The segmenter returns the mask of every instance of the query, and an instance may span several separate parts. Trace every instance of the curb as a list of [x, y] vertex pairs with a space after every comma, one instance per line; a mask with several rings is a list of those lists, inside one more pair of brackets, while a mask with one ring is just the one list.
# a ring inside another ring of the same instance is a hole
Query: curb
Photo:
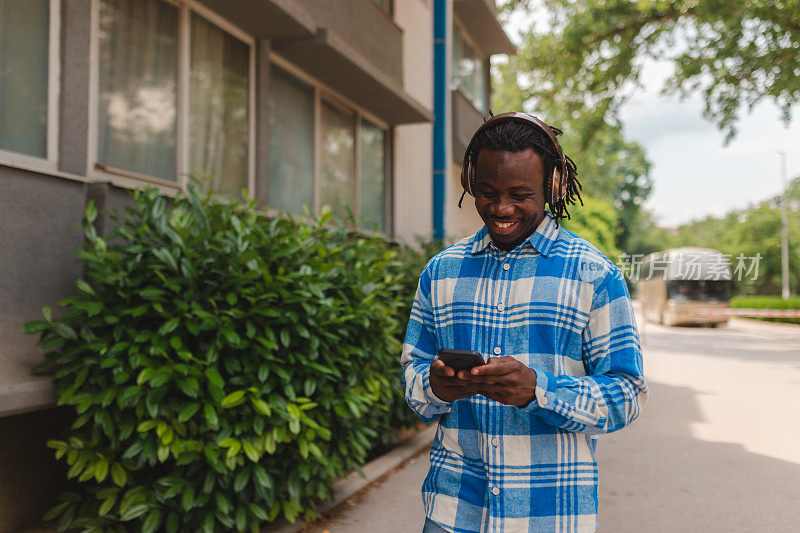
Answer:
[[738, 317], [730, 319], [728, 325], [729, 329], [781, 340], [800, 342], [800, 325], [783, 323], [770, 322]]
[[[373, 460], [362, 468], [365, 477], [361, 477], [357, 472], [353, 472], [346, 478], [341, 479], [333, 483], [334, 499], [317, 508], [317, 514], [333, 509], [355, 494], [363, 490], [383, 476], [401, 466], [431, 444], [436, 431], [437, 424], [432, 424], [400, 444], [388, 453]], [[285, 519], [261, 529], [261, 533], [297, 533], [308, 523], [300, 519], [294, 523], [288, 523]]]

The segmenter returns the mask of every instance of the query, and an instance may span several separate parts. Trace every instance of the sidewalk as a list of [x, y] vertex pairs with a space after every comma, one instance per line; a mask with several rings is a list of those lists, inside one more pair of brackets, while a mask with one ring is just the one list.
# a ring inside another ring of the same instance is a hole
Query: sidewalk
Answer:
[[301, 533], [356, 533], [379, 532], [404, 533], [418, 533], [422, 531], [425, 516], [421, 496], [421, 486], [429, 467], [429, 445], [420, 450], [399, 469], [368, 487], [363, 491], [350, 498], [327, 514], [323, 519], [302, 528]]
[[359, 533], [369, 531], [388, 531], [399, 533], [421, 531], [424, 520], [420, 489], [428, 468], [428, 451], [436, 430], [436, 424], [432, 424], [404, 442], [388, 453], [363, 466], [364, 478], [356, 473], [334, 483], [334, 500], [318, 510], [323, 514], [316, 522], [309, 524], [299, 521], [293, 524], [283, 521], [264, 528], [261, 533], [305, 533], [330, 531]]

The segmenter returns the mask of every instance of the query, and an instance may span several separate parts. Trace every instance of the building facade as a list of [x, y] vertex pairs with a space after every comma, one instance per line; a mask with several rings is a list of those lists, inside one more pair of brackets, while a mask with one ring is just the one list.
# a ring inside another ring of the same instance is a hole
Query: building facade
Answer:
[[357, 229], [412, 243], [416, 236], [458, 238], [474, 231], [481, 224], [470, 207], [458, 212], [460, 162], [466, 141], [488, 111], [490, 91], [489, 57], [514, 50], [497, 20], [493, 0], [0, 0], [0, 532], [36, 522], [53, 500], [65, 475], [44, 442], [58, 433], [65, 415], [55, 408], [50, 378], [30, 376], [30, 370], [42, 357], [32, 336], [22, 334], [24, 322], [41, 318], [41, 309], [72, 293], [82, 272], [74, 254], [83, 244], [79, 226], [84, 206], [91, 200], [107, 211], [126, 205], [130, 189], [153, 185], [169, 197], [185, 187], [191, 175], [232, 197], [252, 196], [265, 212], [319, 210], [324, 204]]

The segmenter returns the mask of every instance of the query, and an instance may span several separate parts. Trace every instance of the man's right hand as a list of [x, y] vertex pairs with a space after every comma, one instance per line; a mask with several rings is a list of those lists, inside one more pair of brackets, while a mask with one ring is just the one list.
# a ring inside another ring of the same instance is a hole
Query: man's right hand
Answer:
[[450, 402], [475, 395], [477, 393], [472, 390], [471, 384], [459, 379], [456, 375], [454, 369], [445, 365], [441, 360], [437, 358], [430, 364], [430, 381], [431, 387], [435, 395], [446, 402]]

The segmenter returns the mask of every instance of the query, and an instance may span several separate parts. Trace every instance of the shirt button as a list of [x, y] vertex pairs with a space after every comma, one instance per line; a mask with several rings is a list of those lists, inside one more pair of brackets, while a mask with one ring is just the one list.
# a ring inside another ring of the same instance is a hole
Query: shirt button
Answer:
[[501, 490], [497, 487], [493, 487], [491, 493], [496, 496], [499, 495], [500, 491]]
[[499, 355], [501, 352], [501, 348], [499, 347], [495, 347], [493, 351], [495, 355]]
[[497, 309], [500, 311], [504, 311], [505, 307], [504, 304], [500, 303], [499, 305], [498, 303]]
[[498, 437], [494, 437], [491, 442], [493, 446], [499, 446], [499, 439]]
[[539, 401], [539, 404], [543, 406], [547, 405], [548, 401], [546, 397], [543, 396]]
[[507, 271], [508, 270], [510, 269], [510, 264], [506, 263], [504, 263], [502, 268]]

